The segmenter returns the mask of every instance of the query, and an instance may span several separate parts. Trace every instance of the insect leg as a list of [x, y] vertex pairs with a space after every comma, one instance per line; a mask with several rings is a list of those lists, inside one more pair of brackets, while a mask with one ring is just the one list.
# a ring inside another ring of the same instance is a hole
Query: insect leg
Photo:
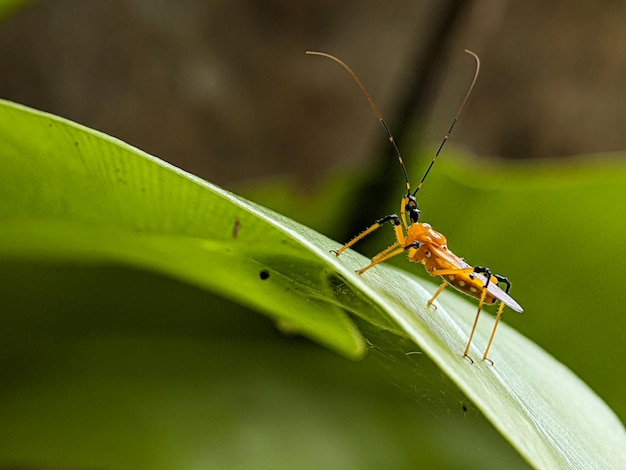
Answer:
[[[372, 258], [370, 264], [356, 272], [359, 274], [361, 274], [372, 267], [400, 254], [406, 251], [409, 251], [409, 259], [412, 259], [412, 252], [419, 249], [420, 245], [417, 241], [405, 246], [402, 246], [400, 241], [396, 241], [395, 243], [373, 257]], [[401, 232], [401, 228], [398, 224], [396, 227], [395, 225], [396, 230], [400, 229]]]
[[[488, 358], [488, 354], [494, 338], [495, 334], [497, 328], [505, 305], [501, 300], [497, 313], [493, 329], [487, 346], [483, 355], [483, 360], [490, 362], [493, 366], [493, 362]], [[493, 275], [499, 283], [501, 282], [505, 284], [506, 286], [505, 292], [508, 293], [510, 289], [511, 285], [507, 278], [497, 274]]]
[[427, 306], [431, 306], [436, 299], [448, 284], [448, 282], [444, 280], [444, 281], [440, 286], [436, 292], [434, 294], [431, 299], [427, 302]]
[[359, 241], [379, 228], [386, 222], [392, 222], [394, 225], [395, 234], [399, 244], [404, 245], [405, 236], [402, 227], [400, 218], [396, 214], [391, 214], [375, 221], [375, 223], [353, 238], [344, 245], [338, 250], [332, 252], [338, 257], [346, 250], [351, 247]]
[[395, 250], [399, 248], [400, 244], [396, 241], [394, 244], [388, 247], [384, 250], [372, 257], [371, 262], [375, 262], [375, 264], [377, 264], [387, 259], [388, 259], [388, 255]]
[[[474, 268], [458, 268], [442, 269], [438, 269], [430, 271], [431, 276], [443, 276], [449, 274], [455, 275], [461, 273], [466, 273], [473, 272]], [[426, 305], [431, 306], [440, 294], [449, 283], [444, 278], [444, 281], [432, 297]]]
[[496, 330], [498, 325], [505, 305], [502, 301], [500, 304], [497, 312], [495, 321], [493, 329], [487, 346], [483, 355], [483, 360], [490, 362], [493, 366], [493, 362], [488, 358], [488, 354], [494, 338]]
[[405, 247], [400, 246], [398, 242], [397, 242], [392, 245], [378, 254], [374, 256], [369, 264], [363, 268], [357, 271], [358, 274], [362, 274], [369, 269], [393, 257], [405, 252]]
[[506, 287], [505, 292], [508, 293], [511, 287], [511, 284], [509, 280], [505, 277], [498, 274], [495, 274], [493, 275], [497, 280], [499, 284], [500, 282], [506, 285]]
[[478, 266], [473, 268], [473, 271], [479, 273], [484, 273], [487, 280], [483, 288], [480, 299], [476, 315], [464, 353], [464, 357], [468, 357], [473, 363], [473, 361], [469, 355], [469, 351], [477, 325], [480, 313], [484, 304], [487, 292], [487, 288], [491, 279], [491, 273], [489, 269], [484, 267]]

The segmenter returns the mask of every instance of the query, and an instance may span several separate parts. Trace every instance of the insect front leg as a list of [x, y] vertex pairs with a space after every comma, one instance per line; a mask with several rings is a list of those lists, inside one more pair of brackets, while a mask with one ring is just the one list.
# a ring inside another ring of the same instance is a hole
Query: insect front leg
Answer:
[[405, 252], [405, 248], [401, 246], [398, 242], [395, 243], [376, 255], [372, 258], [370, 263], [366, 266], [357, 271], [358, 274], [362, 274], [366, 271], [375, 266], [389, 259]]
[[406, 241], [406, 237], [403, 230], [403, 226], [400, 222], [400, 219], [395, 215], [391, 215], [377, 221], [383, 223], [388, 220], [394, 222], [394, 229], [396, 238], [396, 242], [373, 257], [368, 265], [356, 272], [362, 274], [369, 269], [391, 258], [403, 253], [407, 250], [411, 250], [419, 248], [419, 244], [410, 244], [409, 246], [405, 246]]
[[[404, 245], [405, 237], [400, 218], [395, 213], [381, 218], [376, 221], [369, 227], [346, 243], [338, 250], [332, 252], [338, 257], [346, 250], [379, 228], [387, 222], [392, 222], [394, 226], [394, 229], [397, 241], [399, 245]], [[384, 251], [374, 257], [373, 259], [384, 253]]]
[[399, 240], [395, 243], [373, 257], [369, 265], [357, 271], [358, 275], [363, 273], [372, 267], [407, 251], [409, 252], [409, 259], [415, 262], [415, 253], [420, 247], [420, 243], [417, 241], [403, 247]]

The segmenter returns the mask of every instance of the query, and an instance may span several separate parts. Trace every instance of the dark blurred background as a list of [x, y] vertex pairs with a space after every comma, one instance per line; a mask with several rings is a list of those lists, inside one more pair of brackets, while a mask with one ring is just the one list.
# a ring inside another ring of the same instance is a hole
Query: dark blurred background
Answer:
[[[444, 134], [471, 77], [473, 64], [463, 51], [466, 47], [481, 56], [483, 67], [475, 93], [452, 141], [479, 155], [515, 159], [554, 158], [626, 149], [624, 84], [626, 80], [626, 2], [606, 0], [511, 1], [351, 1], [339, 2], [152, 0], [40, 0], [27, 3], [3, 19], [0, 29], [0, 96], [60, 115], [115, 136], [209, 180], [231, 188], [243, 182], [276, 175], [294, 177], [303, 190], [314, 188], [320, 179], [339, 168], [356, 171], [379, 159], [388, 159], [383, 133], [352, 80], [334, 64], [303, 54], [306, 49], [326, 50], [348, 61], [365, 83], [406, 153], [417, 138], [433, 144]], [[425, 129], [423, 135], [414, 135], [421, 123]]]

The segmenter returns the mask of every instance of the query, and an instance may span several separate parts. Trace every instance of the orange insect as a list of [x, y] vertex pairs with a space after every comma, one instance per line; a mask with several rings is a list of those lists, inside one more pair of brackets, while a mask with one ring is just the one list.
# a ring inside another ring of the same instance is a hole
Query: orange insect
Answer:
[[[430, 275], [442, 277], [443, 282], [428, 302], [428, 307], [433, 303], [446, 286], [450, 285], [463, 293], [478, 299], [478, 309], [463, 356], [474, 362], [469, 355], [470, 347], [483, 305], [500, 302], [496, 315], [495, 323], [488, 343], [483, 355], [483, 359], [492, 363], [488, 356], [505, 304], [518, 313], [523, 313], [522, 307], [508, 294], [511, 284], [507, 278], [497, 274], [492, 274], [488, 267], [472, 266], [448, 248], [446, 237], [432, 228], [430, 224], [419, 222], [420, 214], [416, 197], [452, 131], [468, 100], [477, 79], [481, 63], [474, 52], [466, 50], [475, 60], [476, 66], [473, 79], [461, 105], [429, 166], [416, 189], [412, 193], [408, 174], [399, 150], [390, 131], [366, 89], [352, 69], [340, 59], [324, 52], [306, 51], [307, 54], [325, 57], [334, 61], [343, 67], [357, 83], [386, 132], [401, 166], [406, 183], [407, 193], [402, 197], [400, 205], [400, 216], [393, 214], [380, 218], [334, 253], [339, 256], [350, 247], [388, 222], [393, 224], [396, 242], [373, 257], [368, 265], [356, 272], [361, 274], [380, 263], [406, 252], [409, 261], [423, 264]], [[504, 291], [499, 285], [505, 285]]]

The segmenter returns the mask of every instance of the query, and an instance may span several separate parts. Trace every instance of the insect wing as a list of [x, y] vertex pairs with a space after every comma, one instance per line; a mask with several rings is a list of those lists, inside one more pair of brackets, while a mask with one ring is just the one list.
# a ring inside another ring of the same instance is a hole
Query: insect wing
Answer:
[[[450, 250], [439, 247], [431, 246], [431, 251], [437, 256], [441, 268], [462, 269], [472, 268], [473, 267], [463, 259], [454, 254]], [[516, 312], [521, 313], [523, 312], [523, 308], [507, 293], [503, 290], [494, 282], [488, 282], [487, 290], [492, 296], [501, 301]], [[481, 273], [474, 273], [472, 274], [482, 281], [484, 286], [487, 282], [487, 276]]]
[[[494, 297], [502, 302], [513, 310], [518, 313], [522, 313], [523, 309], [518, 302], [513, 299], [510, 295], [500, 288], [497, 284], [493, 282], [489, 282], [487, 287], [487, 291]], [[474, 275], [478, 277], [484, 284], [488, 281], [485, 275], [481, 273], [475, 273]]]
[[435, 245], [429, 245], [428, 247], [429, 249], [437, 259], [437, 264], [440, 269], [462, 269], [473, 268], [465, 260], [459, 257], [452, 252], [448, 249], [441, 246]]

